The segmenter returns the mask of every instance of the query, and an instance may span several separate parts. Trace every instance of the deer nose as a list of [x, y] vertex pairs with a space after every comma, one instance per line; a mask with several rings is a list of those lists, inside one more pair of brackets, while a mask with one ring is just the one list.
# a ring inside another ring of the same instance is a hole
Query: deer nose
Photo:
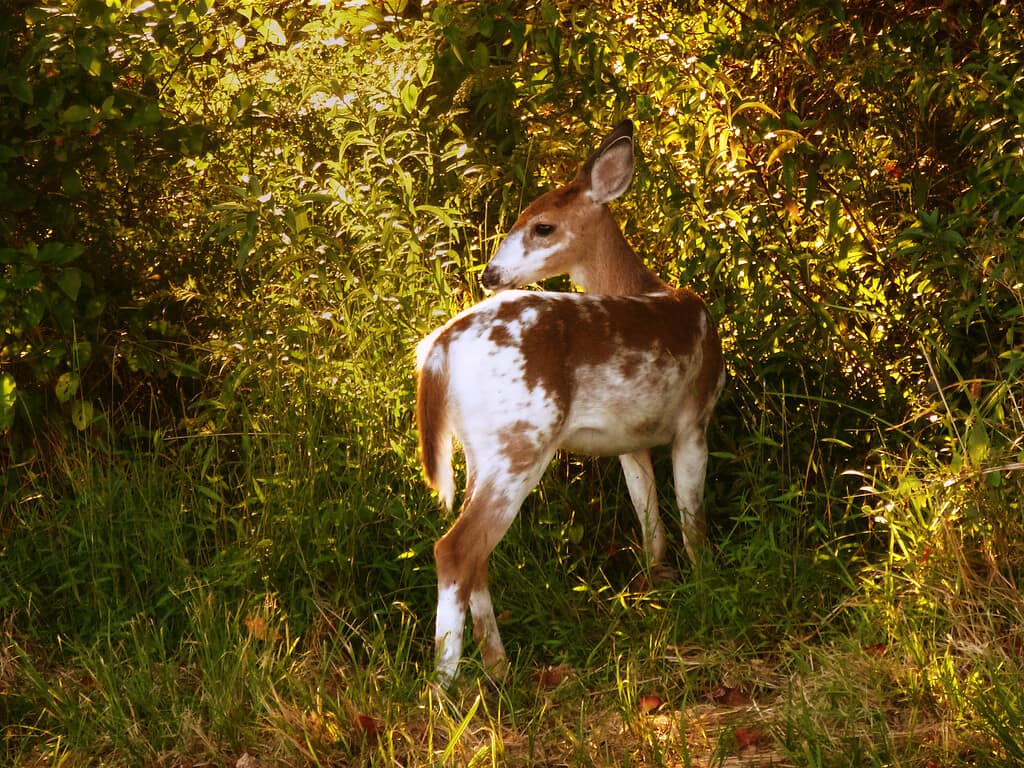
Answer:
[[487, 289], [494, 290], [501, 286], [502, 281], [501, 278], [500, 269], [492, 263], [487, 266], [481, 275], [480, 280], [482, 285]]

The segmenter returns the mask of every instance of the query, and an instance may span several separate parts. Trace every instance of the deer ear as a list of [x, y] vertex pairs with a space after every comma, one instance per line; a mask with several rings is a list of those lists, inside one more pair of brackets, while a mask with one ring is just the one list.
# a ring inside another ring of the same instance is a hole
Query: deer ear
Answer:
[[633, 123], [626, 119], [616, 127], [604, 140], [601, 145], [586, 161], [577, 175], [577, 180], [582, 183], [593, 201], [597, 203], [605, 203], [618, 197], [625, 192], [630, 183], [634, 169], [633, 146]]

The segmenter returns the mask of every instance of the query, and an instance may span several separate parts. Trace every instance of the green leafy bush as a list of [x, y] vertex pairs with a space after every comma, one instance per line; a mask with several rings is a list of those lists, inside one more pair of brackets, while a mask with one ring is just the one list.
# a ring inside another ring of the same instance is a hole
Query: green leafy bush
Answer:
[[[615, 211], [635, 249], [667, 280], [696, 287], [719, 319], [731, 376], [712, 429], [708, 501], [718, 550], [709, 569], [659, 593], [636, 595], [635, 527], [614, 462], [560, 457], [493, 559], [523, 677], [507, 711], [537, 706], [530, 665], [594, 668], [575, 685], [630, 696], [650, 678], [689, 701], [713, 699], [716, 674], [756, 677], [756, 688], [785, 711], [784, 748], [839, 764], [855, 752], [893, 763], [1017, 756], [1020, 697], [995, 672], [1019, 670], [1022, 326], [1020, 73], [1024, 26], [1010, 4], [780, 3], [260, 3], [22, 4], [0, 20], [0, 49], [10, 63], [0, 84], [0, 324], [0, 582], [6, 649], [0, 655], [0, 715], [13, 726], [4, 748], [24, 762], [73, 754], [158, 762], [177, 752], [208, 762], [275, 738], [285, 763], [301, 750], [344, 762], [370, 754], [342, 721], [376, 700], [392, 701], [387, 736], [406, 740], [394, 762], [432, 764], [438, 755], [402, 731], [431, 660], [432, 542], [448, 524], [419, 480], [413, 425], [412, 347], [424, 334], [481, 295], [475, 276], [520, 209], [543, 189], [566, 182], [593, 141], [622, 116], [634, 117], [641, 156], [633, 186]], [[964, 735], [955, 746], [893, 734], [892, 707]], [[801, 684], [852, 660], [879, 673], [877, 691]], [[686, 647], [733, 650], [694, 674]]]

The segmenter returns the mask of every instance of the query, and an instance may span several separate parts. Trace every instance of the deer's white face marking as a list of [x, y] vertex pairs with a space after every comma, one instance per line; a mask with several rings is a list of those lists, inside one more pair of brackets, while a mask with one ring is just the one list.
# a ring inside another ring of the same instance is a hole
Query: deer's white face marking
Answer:
[[497, 291], [528, 284], [557, 274], [561, 271], [560, 260], [570, 246], [574, 236], [568, 232], [559, 232], [557, 227], [547, 234], [538, 234], [536, 230], [548, 225], [534, 225], [531, 233], [529, 226], [517, 227], [503, 241], [482, 275], [482, 282], [486, 288]]

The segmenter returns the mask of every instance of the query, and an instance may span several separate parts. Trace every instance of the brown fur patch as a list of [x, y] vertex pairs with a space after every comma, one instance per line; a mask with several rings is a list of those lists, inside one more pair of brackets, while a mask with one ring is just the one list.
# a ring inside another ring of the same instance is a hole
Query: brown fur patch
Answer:
[[537, 461], [541, 448], [537, 440], [537, 426], [527, 421], [517, 421], [510, 426], [504, 438], [501, 453], [508, 461], [508, 471], [513, 474], [521, 474], [532, 468]]
[[506, 324], [502, 323], [496, 323], [492, 325], [489, 337], [491, 341], [500, 346], [513, 346], [514, 340]]
[[467, 604], [471, 592], [486, 587], [489, 555], [507, 530], [507, 525], [502, 525], [499, 520], [512, 518], [497, 513], [509, 503], [504, 494], [498, 491], [489, 482], [468, 491], [459, 516], [450, 529], [435, 543], [434, 552], [439, 585], [458, 584], [457, 598], [463, 605]]
[[[706, 316], [706, 309], [701, 299], [687, 289], [653, 296], [629, 297], [603, 297], [599, 300], [528, 295], [502, 305], [495, 318], [503, 324], [522, 317], [528, 307], [540, 313], [535, 322], [523, 328], [520, 347], [525, 360], [524, 377], [529, 388], [543, 387], [564, 410], [571, 403], [574, 391], [574, 372], [582, 366], [602, 366], [616, 356], [622, 357], [621, 369], [625, 376], [630, 375], [648, 353], [667, 353], [680, 361], [691, 357], [700, 341], [701, 316]], [[709, 394], [721, 367], [714, 353], [719, 347], [716, 336], [704, 339], [708, 382], [699, 381], [698, 388]]]
[[562, 209], [576, 202], [583, 190], [582, 185], [577, 182], [573, 182], [559, 188], [546, 193], [535, 200], [523, 211], [513, 228], [530, 220], [534, 215], [550, 208]]

